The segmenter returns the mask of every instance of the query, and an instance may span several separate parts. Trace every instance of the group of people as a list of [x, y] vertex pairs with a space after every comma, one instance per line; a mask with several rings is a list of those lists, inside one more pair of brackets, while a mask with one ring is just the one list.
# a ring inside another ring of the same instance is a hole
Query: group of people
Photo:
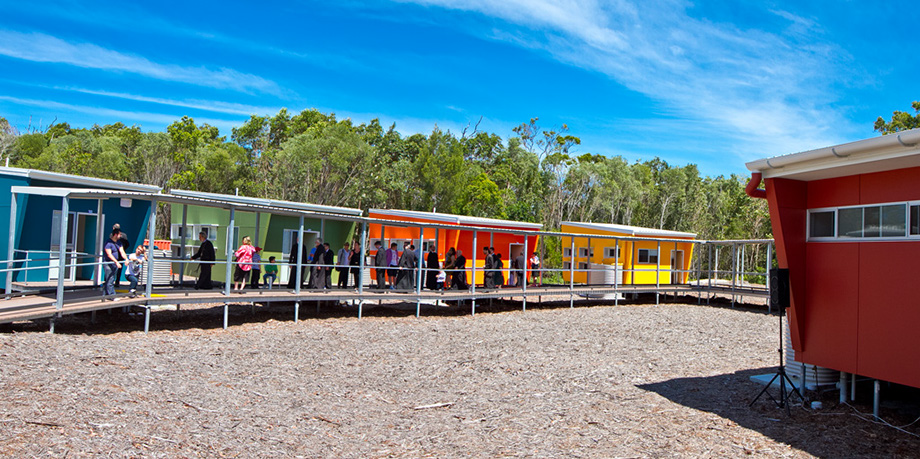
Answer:
[[314, 242], [314, 246], [308, 253], [305, 246], [300, 245], [296, 235], [294, 235], [288, 262], [290, 273], [286, 288], [295, 289], [297, 284], [298, 253], [300, 257], [301, 271], [300, 279], [301, 285], [309, 289], [332, 289], [332, 272], [334, 268], [339, 274], [337, 286], [343, 289], [348, 288], [349, 273], [353, 278], [353, 284], [356, 289], [361, 281], [360, 263], [362, 254], [360, 244], [345, 242], [337, 254], [332, 249], [329, 243], [317, 238]]
[[117, 301], [121, 298], [116, 297], [115, 287], [119, 286], [123, 271], [126, 280], [130, 283], [128, 293], [130, 297], [137, 297], [136, 289], [141, 275], [142, 267], [146, 260], [146, 248], [142, 245], [138, 245], [132, 253], [128, 254], [125, 249], [131, 246], [126, 235], [121, 231], [120, 224], [116, 223], [113, 227], [109, 238], [104, 245], [102, 253], [103, 263], [103, 281], [102, 286], [103, 300]]

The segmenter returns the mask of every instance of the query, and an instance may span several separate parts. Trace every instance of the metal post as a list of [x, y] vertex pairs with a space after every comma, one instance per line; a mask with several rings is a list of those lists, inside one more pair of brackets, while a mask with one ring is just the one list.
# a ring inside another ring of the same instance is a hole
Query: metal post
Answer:
[[847, 373], [840, 370], [839, 383], [838, 381], [839, 389], [839, 403], [845, 403], [847, 396]]
[[150, 213], [148, 223], [148, 232], [149, 250], [147, 258], [147, 270], [145, 294], [146, 298], [151, 298], [152, 294], [152, 289], [154, 269], [154, 252], [155, 248], [154, 241], [156, 225], [157, 199], [152, 199], [150, 206]]
[[187, 238], [187, 216], [188, 206], [183, 203], [182, 210], [182, 224], [180, 234], [180, 253], [179, 276], [179, 285], [181, 289], [184, 282], [184, 271], [188, 265], [185, 262]]
[[150, 318], [150, 313], [151, 313], [149, 305], [145, 305], [145, 312], [144, 333], [148, 334], [149, 330]]
[[591, 237], [587, 237], [586, 258], [586, 264], [587, 268], [586, 275], [586, 280], [585, 284], [589, 287], [591, 287], [591, 283], [590, 276], [593, 271], [591, 266], [592, 262], [591, 253]]
[[299, 315], [300, 301], [295, 301], [295, 314], [294, 321], [296, 324], [299, 320]]
[[[769, 294], [770, 291], [770, 271], [772, 267], [772, 243], [767, 243], [767, 249], [765, 277], [765, 283], [766, 289]], [[772, 306], [770, 301], [767, 301], [768, 309], [768, 313], [772, 313]]]
[[[715, 244], [714, 249], [714, 254], [713, 265], [711, 265], [711, 271], [718, 281], [720, 275], [718, 267], [719, 267], [719, 246]], [[712, 282], [710, 281], [710, 300], [713, 294], [711, 288]], [[706, 302], [709, 303], [709, 300]]]
[[857, 376], [855, 373], [850, 375], [850, 401], [855, 401], [856, 381]]
[[661, 260], [662, 256], [661, 251], [661, 243], [660, 239], [657, 243], [656, 273], [656, 305], [660, 304], [659, 298], [660, 296], [660, 276]]
[[732, 306], [733, 308], [735, 305], [735, 288], [737, 272], [738, 266], [737, 267], [738, 257], [738, 252], [736, 243], [732, 243], [732, 261], [731, 284]]
[[473, 295], [471, 301], [471, 315], [475, 315], [476, 305], [476, 299], [475, 295], [476, 289], [476, 256], [478, 245], [477, 239], [478, 235], [477, 231], [475, 230], [473, 231], [472, 262], [472, 278], [470, 283], [471, 287], [471, 292]]
[[524, 243], [523, 254], [524, 264], [521, 270], [522, 274], [522, 279], [518, 279], [522, 286], [523, 297], [522, 300], [522, 310], [526, 312], [527, 301], [526, 288], [527, 290], [528, 268], [529, 259], [528, 244], [528, 236], [526, 233], [524, 236]]
[[618, 306], [619, 293], [618, 290], [618, 282], [619, 272], [618, 274], [619, 256], [620, 251], [619, 248], [619, 238], [614, 239], [615, 244], [614, 249], [614, 292], [615, 306]]
[[570, 260], [570, 308], [574, 308], [574, 278], [576, 261], [575, 244], [575, 237], [573, 236], [571, 237]]
[[295, 288], [294, 293], [298, 295], [300, 294], [302, 279], [303, 262], [304, 242], [303, 238], [304, 234], [304, 218], [301, 214], [299, 221], [297, 251], [296, 257], [297, 259], [297, 265], [294, 273], [295, 277]]
[[873, 415], [875, 419], [879, 419], [880, 394], [880, 383], [878, 379], [874, 379], [874, 386], [873, 409]]
[[[97, 254], [101, 254], [105, 243], [104, 219], [103, 208], [103, 200], [99, 199], [97, 202], [97, 220], [96, 235], [97, 245], [96, 250]], [[98, 287], [103, 279], [104, 272], [103, 267], [103, 263], [94, 266], [94, 287]]]
[[224, 302], [223, 309], [223, 329], [227, 329], [228, 327], [229, 315], [229, 304], [228, 302]]
[[[360, 267], [359, 282], [357, 288], [360, 297], [363, 293], [363, 275], [365, 271], [366, 263], [365, 265], [366, 260], [365, 253], [368, 253], [366, 247], [368, 247], [367, 242], [368, 232], [367, 221], [362, 222], [361, 241], [361, 253], [359, 265]], [[358, 318], [361, 319], [363, 312], [363, 295], [362, 298], [358, 300]]]
[[56, 305], [57, 315], [63, 308], [64, 282], [65, 275], [66, 249], [67, 233], [69, 214], [69, 198], [65, 196], [62, 199], [61, 223], [59, 243], [59, 269], [57, 282]]
[[[255, 227], [253, 237], [253, 246], [257, 247], [259, 246], [260, 230], [260, 222], [261, 212], [255, 212]], [[261, 267], [258, 268], [261, 269]]]
[[6, 269], [7, 267], [6, 277], [5, 294], [9, 300], [12, 290], [13, 269], [14, 265], [13, 261], [15, 254], [15, 240], [17, 217], [18, 217], [17, 200], [17, 193], [11, 193], [10, 222], [9, 228], [8, 243], [7, 258]]
[[[417, 264], [418, 268], [418, 272], [416, 277], [417, 281], [416, 286], [416, 317], [418, 318], [420, 315], [420, 293], [422, 288], [423, 270], [424, 263], [423, 256], [419, 255]], [[422, 252], [421, 248], [423, 247], [424, 235], [424, 227], [420, 228], [419, 244], [419, 248], [418, 252], [421, 253]]]
[[[225, 267], [225, 283], [224, 294], [229, 296], [232, 277], [232, 255], [233, 251], [232, 247], [233, 237], [233, 230], [235, 223], [235, 207], [230, 207], [229, 224], [225, 234], [226, 234], [225, 253], [226, 258]], [[225, 306], [225, 317], [226, 315], [226, 304]]]
[[321, 218], [320, 223], [320, 237], [324, 239], [324, 242], [326, 237], [325, 230], [325, 218]]

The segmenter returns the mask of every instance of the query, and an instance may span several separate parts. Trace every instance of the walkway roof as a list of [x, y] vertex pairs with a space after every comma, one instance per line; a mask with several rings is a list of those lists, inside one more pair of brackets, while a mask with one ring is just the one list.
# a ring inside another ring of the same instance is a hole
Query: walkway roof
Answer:
[[217, 201], [221, 201], [232, 204], [252, 205], [269, 207], [299, 211], [316, 212], [334, 214], [339, 214], [353, 216], [361, 216], [364, 212], [359, 209], [334, 206], [319, 205], [306, 203], [241, 196], [175, 189], [169, 191], [170, 195]]
[[0, 175], [23, 177], [39, 180], [55, 182], [101, 189], [154, 193], [160, 192], [160, 186], [88, 177], [30, 169], [26, 169], [10, 167], [0, 167]]
[[456, 225], [486, 227], [500, 227], [533, 230], [538, 230], [542, 228], [543, 224], [487, 218], [466, 216], [442, 213], [386, 209], [370, 209], [368, 214], [372, 216], [377, 215], [385, 217], [390, 217], [407, 218], [447, 223]]
[[602, 231], [621, 233], [632, 236], [643, 237], [666, 237], [689, 238], [695, 238], [697, 233], [692, 233], [650, 228], [616, 224], [562, 221], [562, 225], [567, 225], [577, 227]]

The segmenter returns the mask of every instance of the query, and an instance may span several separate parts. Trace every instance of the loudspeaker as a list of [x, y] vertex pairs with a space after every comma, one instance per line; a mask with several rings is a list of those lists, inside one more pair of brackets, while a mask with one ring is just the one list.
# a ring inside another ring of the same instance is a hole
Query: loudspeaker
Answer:
[[784, 268], [772, 268], [770, 271], [770, 304], [771, 308], [788, 308], [790, 304], [789, 270]]

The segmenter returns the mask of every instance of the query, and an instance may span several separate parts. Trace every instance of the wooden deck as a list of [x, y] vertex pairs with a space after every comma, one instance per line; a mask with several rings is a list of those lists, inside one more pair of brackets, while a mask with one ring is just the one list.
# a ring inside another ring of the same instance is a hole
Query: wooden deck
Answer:
[[591, 285], [527, 287], [526, 292], [519, 288], [483, 289], [478, 287], [475, 292], [457, 290], [439, 291], [422, 290], [418, 292], [410, 291], [380, 290], [369, 288], [360, 293], [353, 289], [303, 290], [298, 293], [281, 288], [252, 290], [225, 295], [223, 290], [194, 290], [163, 286], [154, 288], [150, 299], [142, 295], [130, 299], [126, 294], [117, 295], [118, 301], [104, 300], [98, 289], [81, 289], [64, 291], [63, 305], [58, 309], [55, 293], [12, 295], [10, 299], [0, 300], [0, 324], [13, 322], [57, 317], [65, 315], [135, 306], [146, 309], [145, 332], [148, 327], [151, 307], [166, 305], [201, 304], [225, 304], [225, 327], [226, 325], [226, 306], [230, 304], [261, 304], [280, 302], [297, 304], [330, 301], [352, 302], [358, 306], [359, 318], [364, 302], [390, 301], [414, 303], [441, 301], [452, 302], [504, 298], [567, 297], [597, 297], [610, 294], [629, 294], [654, 293], [671, 295], [715, 293], [741, 296], [768, 297], [769, 293], [764, 288], [717, 285], [710, 286], [702, 284], [656, 285]]

